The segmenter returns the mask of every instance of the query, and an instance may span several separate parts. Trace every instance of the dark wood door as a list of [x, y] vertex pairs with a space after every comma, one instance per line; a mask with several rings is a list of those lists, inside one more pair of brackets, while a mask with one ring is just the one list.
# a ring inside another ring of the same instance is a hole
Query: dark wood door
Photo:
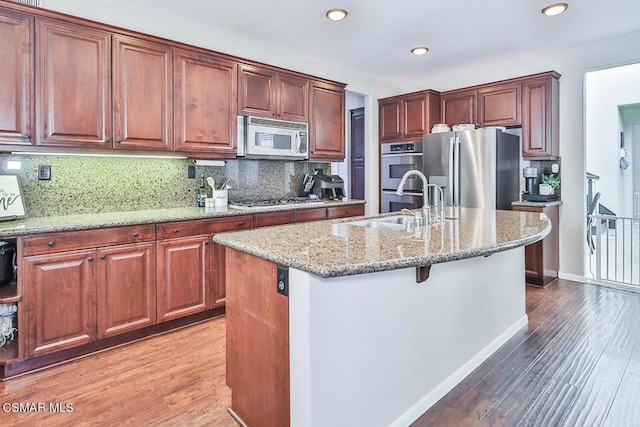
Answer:
[[233, 62], [185, 50], [178, 50], [175, 55], [175, 150], [235, 156], [237, 125], [236, 117], [237, 89], [237, 65]]
[[6, 10], [0, 9], [0, 58], [2, 58], [2, 70], [0, 74], [0, 144], [13, 144], [28, 145], [32, 144], [33, 115], [31, 110], [33, 93], [33, 49], [31, 32], [33, 25], [33, 18]]
[[429, 106], [427, 104], [427, 97], [423, 94], [411, 97], [407, 97], [403, 99], [404, 131], [404, 137], [413, 137], [421, 139], [424, 134], [429, 132], [430, 129], [428, 119]]
[[55, 21], [37, 19], [36, 32], [36, 93], [38, 109], [36, 120], [37, 144], [51, 146], [79, 146], [97, 148], [111, 148], [112, 123], [111, 64], [111, 37], [109, 33], [87, 27]]
[[206, 310], [209, 306], [210, 297], [209, 276], [210, 270], [209, 235], [159, 241], [157, 245], [157, 259], [158, 263], [157, 276], [157, 321], [161, 322], [185, 316]]
[[317, 82], [312, 85], [311, 96], [310, 150], [310, 159], [343, 161], [345, 156], [345, 99], [344, 88], [337, 86]]
[[397, 99], [379, 102], [379, 138], [381, 142], [398, 140], [397, 139], [403, 137], [402, 118], [402, 101]]
[[519, 83], [493, 86], [478, 90], [478, 122], [485, 126], [512, 126], [521, 124], [521, 88]]
[[27, 312], [29, 331], [27, 340], [28, 354], [32, 356], [39, 356], [91, 342], [96, 336], [95, 273], [95, 250], [85, 250], [56, 254], [25, 257], [22, 264], [26, 288]]
[[351, 185], [350, 198], [364, 200], [365, 196], [365, 155], [364, 132], [364, 108], [351, 110], [351, 129], [350, 133], [351, 161]]
[[113, 81], [114, 148], [137, 149], [172, 150], [173, 90], [173, 58], [171, 48], [164, 45], [121, 36], [114, 36]]
[[277, 118], [281, 120], [287, 120], [303, 122], [308, 122], [309, 90], [309, 81], [300, 77], [292, 76], [284, 74], [280, 74], [278, 80], [278, 99]]
[[524, 82], [522, 86], [522, 147], [523, 157], [539, 157], [544, 158], [558, 155], [558, 149], [557, 145], [558, 135], [558, 80], [553, 77], [545, 77]]
[[277, 107], [277, 73], [273, 71], [249, 65], [241, 64], [239, 67], [238, 90], [238, 108], [239, 114], [250, 115], [275, 118]]
[[473, 91], [467, 91], [450, 94], [442, 95], [441, 100], [441, 112], [442, 122], [447, 124], [450, 126], [457, 124], [476, 123], [476, 105], [477, 93], [474, 89]]
[[153, 242], [139, 244], [123, 245], [104, 248], [98, 250], [97, 270], [97, 283], [99, 284], [97, 294], [98, 320], [98, 338], [103, 338], [151, 325], [156, 323], [156, 283], [155, 246]]

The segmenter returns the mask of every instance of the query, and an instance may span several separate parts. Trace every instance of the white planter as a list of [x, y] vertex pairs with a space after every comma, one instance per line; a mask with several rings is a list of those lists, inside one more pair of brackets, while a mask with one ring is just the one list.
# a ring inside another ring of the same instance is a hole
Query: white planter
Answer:
[[539, 194], [542, 195], [553, 195], [554, 193], [554, 188], [547, 184], [540, 184], [539, 187]]

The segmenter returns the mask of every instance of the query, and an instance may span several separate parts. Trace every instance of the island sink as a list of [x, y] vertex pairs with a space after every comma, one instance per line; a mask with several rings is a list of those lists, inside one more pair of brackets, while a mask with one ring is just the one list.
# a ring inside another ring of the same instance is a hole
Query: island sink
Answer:
[[381, 229], [396, 230], [405, 230], [407, 222], [414, 219], [413, 217], [406, 215], [399, 215], [395, 216], [382, 217], [364, 220], [348, 222], [349, 225], [359, 226], [364, 227]]

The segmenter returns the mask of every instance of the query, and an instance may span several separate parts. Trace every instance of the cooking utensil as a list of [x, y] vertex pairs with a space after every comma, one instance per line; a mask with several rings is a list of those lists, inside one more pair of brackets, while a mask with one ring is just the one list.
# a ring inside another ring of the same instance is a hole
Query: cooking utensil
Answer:
[[216, 190], [215, 184], [216, 185], [215, 181], [211, 176], [207, 177], [207, 181], [208, 185], [213, 189], [211, 190]]

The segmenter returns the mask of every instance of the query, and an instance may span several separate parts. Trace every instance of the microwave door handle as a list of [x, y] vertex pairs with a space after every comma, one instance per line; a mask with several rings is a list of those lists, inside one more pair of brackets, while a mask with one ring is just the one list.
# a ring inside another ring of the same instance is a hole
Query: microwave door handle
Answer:
[[300, 153], [301, 140], [299, 132], [294, 132], [295, 144], [295, 153], [298, 154]]

